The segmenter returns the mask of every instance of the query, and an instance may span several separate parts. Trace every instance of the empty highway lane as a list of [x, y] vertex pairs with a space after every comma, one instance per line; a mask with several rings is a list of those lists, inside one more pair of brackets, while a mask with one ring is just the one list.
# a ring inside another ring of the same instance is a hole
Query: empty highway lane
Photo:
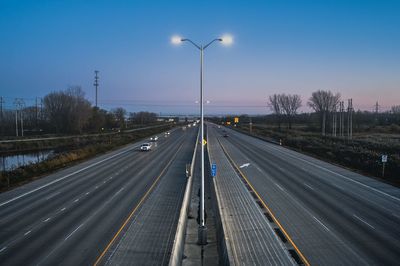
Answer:
[[[179, 129], [172, 131], [169, 136], [162, 135], [151, 151], [147, 152], [139, 152], [139, 145], [145, 141], [132, 144], [82, 163], [62, 170], [38, 180], [0, 195], [0, 265], [88, 265], [93, 264], [105, 250], [107, 246], [129, 216], [135, 218], [136, 212], [157, 187], [158, 183], [163, 180], [164, 174], [171, 171], [179, 171], [180, 166], [174, 165], [177, 154], [182, 154], [188, 158], [179, 157], [184, 172], [184, 161], [190, 162], [198, 128], [185, 131]], [[169, 204], [175, 204], [172, 209], [180, 209], [181, 197], [176, 197]], [[175, 180], [170, 178], [168, 184], [173, 188]], [[170, 228], [174, 227], [175, 218], [171, 218]], [[185, 182], [178, 180], [181, 187]]]
[[376, 180], [279, 146], [227, 129], [229, 137], [223, 137], [223, 128], [219, 129], [211, 124], [208, 128], [217, 132], [219, 142], [236, 166], [248, 180], [281, 223], [303, 254], [312, 265], [394, 265], [400, 262], [400, 189], [394, 187]]

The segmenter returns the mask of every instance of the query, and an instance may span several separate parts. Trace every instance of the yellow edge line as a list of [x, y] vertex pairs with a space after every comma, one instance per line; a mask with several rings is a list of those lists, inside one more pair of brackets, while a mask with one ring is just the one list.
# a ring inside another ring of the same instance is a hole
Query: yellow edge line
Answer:
[[272, 217], [274, 221], [282, 231], [283, 232], [285, 236], [294, 248], [301, 258], [304, 264], [308, 266], [310, 266], [310, 264], [294, 242], [286, 231], [275, 216], [271, 210], [266, 204], [258, 193], [245, 175], [236, 164], [228, 153], [225, 148], [222, 144], [223, 143], [219, 142], [226, 155], [227, 155], [234, 166], [241, 175], [245, 180], [260, 201], [267, 210]]
[[96, 260], [93, 266], [97, 266], [100, 263], [104, 256], [112, 245], [121, 232], [125, 227], [137, 210], [142, 204], [152, 190], [158, 182], [161, 177], [172, 162], [174, 159], [176, 155], [180, 150], [183, 144], [184, 143], [182, 143], [177, 150], [168, 163], [164, 168], [160, 174], [156, 179], [148, 190], [144, 195], [136, 206], [131, 212], [130, 214], [119, 229], [106, 247], [101, 254]]

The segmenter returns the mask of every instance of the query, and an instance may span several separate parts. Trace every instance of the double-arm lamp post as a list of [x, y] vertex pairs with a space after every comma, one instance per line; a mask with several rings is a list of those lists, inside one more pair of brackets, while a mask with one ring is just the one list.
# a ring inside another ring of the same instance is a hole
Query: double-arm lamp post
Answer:
[[201, 184], [200, 207], [200, 221], [198, 235], [198, 242], [201, 246], [207, 244], [207, 233], [205, 224], [204, 201], [204, 155], [204, 147], [205, 143], [204, 134], [204, 128], [203, 95], [203, 58], [204, 50], [208, 47], [215, 42], [220, 42], [227, 45], [231, 44], [233, 40], [231, 36], [222, 36], [224, 37], [214, 39], [205, 45], [199, 45], [187, 38], [182, 38], [178, 36], [174, 36], [172, 39], [172, 43], [179, 45], [183, 42], [188, 42], [200, 50], [200, 112], [201, 120], [200, 124], [201, 130], [200, 136], [201, 140]]

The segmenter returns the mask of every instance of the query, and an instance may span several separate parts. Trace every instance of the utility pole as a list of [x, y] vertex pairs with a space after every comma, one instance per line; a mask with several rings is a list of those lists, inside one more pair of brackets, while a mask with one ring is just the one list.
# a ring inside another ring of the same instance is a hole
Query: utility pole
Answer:
[[339, 103], [339, 136], [342, 137], [343, 137], [344, 133], [344, 102], [342, 101], [340, 102]]
[[18, 103], [19, 103], [18, 99], [16, 99], [14, 100], [15, 112], [15, 119], [16, 133], [16, 137], [18, 137], [19, 136], [18, 131]]
[[336, 104], [333, 108], [332, 117], [332, 136], [335, 137], [336, 137], [336, 129], [337, 125], [336, 125], [337, 123], [336, 110], [337, 112], [336, 108]]
[[44, 117], [43, 108], [43, 98], [41, 98], [40, 101], [40, 121], [43, 121]]
[[350, 99], [350, 139], [352, 139], [353, 131], [353, 108], [352, 99]]
[[348, 99], [347, 118], [348, 116], [347, 124], [348, 128], [347, 129], [347, 133], [348, 139], [352, 139], [352, 116], [353, 110], [352, 103], [352, 99]]
[[0, 121], [1, 125], [1, 135], [4, 136], [4, 127], [3, 112], [3, 103], [5, 103], [5, 100], [4, 102], [3, 97], [0, 97], [0, 115], [1, 123]]
[[252, 131], [252, 124], [253, 126], [252, 122], [252, 118], [250, 116], [249, 129], [251, 135]]
[[24, 134], [23, 119], [23, 111], [24, 103], [22, 99], [20, 100], [22, 100], [21, 103], [20, 115], [21, 129], [21, 135], [23, 138]]
[[36, 97], [35, 100], [35, 128], [37, 131], [38, 127], [38, 114], [39, 116], [38, 107], [38, 97]]
[[16, 134], [17, 138], [19, 136], [18, 127], [18, 109], [20, 113], [21, 127], [21, 136], [25, 135], [24, 134], [23, 123], [23, 115], [22, 113], [24, 104], [25, 104], [23, 99], [21, 98], [17, 98], [14, 100], [15, 110]]
[[98, 82], [99, 78], [98, 75], [99, 71], [97, 70], [93, 71], [95, 72], [94, 87], [95, 85], [95, 106], [98, 107], [98, 88], [99, 84]]

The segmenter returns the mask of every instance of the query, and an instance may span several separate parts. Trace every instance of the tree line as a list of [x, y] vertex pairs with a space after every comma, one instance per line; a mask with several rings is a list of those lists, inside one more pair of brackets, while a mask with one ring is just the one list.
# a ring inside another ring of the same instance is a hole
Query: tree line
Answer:
[[[318, 119], [321, 135], [326, 135], [329, 130], [335, 137], [339, 130], [345, 131], [343, 129], [349, 130], [355, 128], [360, 128], [360, 123], [382, 125], [400, 125], [400, 105], [392, 106], [390, 112], [380, 113], [376, 113], [365, 111], [360, 111], [355, 112], [352, 104], [352, 100], [349, 100], [346, 108], [343, 100], [342, 102], [340, 93], [333, 93], [328, 90], [319, 90], [312, 93], [311, 97], [308, 99], [307, 104], [314, 112]], [[286, 122], [289, 130], [291, 129], [294, 120], [298, 121], [306, 119], [313, 114], [305, 114], [299, 117], [298, 113], [298, 109], [302, 106], [302, 102], [300, 96], [296, 94], [274, 94], [269, 96], [268, 101], [268, 106], [272, 111], [280, 131], [282, 122]], [[342, 136], [345, 133], [341, 132]], [[353, 124], [353, 118], [355, 119]]]
[[43, 99], [43, 105], [39, 108], [38, 106], [18, 107], [14, 110], [2, 110], [1, 123], [1, 131], [2, 135], [15, 136], [17, 132], [19, 136], [29, 134], [42, 134], [46, 133], [67, 134], [93, 133], [116, 129], [124, 129], [139, 124], [148, 124], [156, 122], [158, 114], [150, 112], [137, 112], [129, 113], [122, 107], [115, 108], [108, 111], [91, 105], [80, 86], [72, 86], [65, 90], [61, 91], [54, 91], [46, 95]]

